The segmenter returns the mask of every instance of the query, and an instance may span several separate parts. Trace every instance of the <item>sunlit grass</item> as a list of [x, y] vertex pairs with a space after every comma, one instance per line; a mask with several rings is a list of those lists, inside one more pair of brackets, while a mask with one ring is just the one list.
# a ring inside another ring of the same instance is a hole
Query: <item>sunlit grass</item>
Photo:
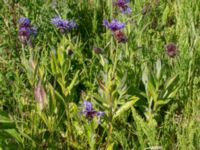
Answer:
[[[200, 47], [199, 38], [200, 1], [174, 0], [165, 1], [157, 0], [147, 1], [133, 0], [124, 7], [109, 0], [54, 0], [50, 1], [30, 0], [1, 0], [0, 5], [0, 128], [0, 149], [89, 149], [93, 150], [98, 149], [116, 150], [121, 149], [127, 150], [132, 149], [149, 149], [153, 150], [166, 149], [195, 150], [200, 148], [200, 76]], [[30, 19], [31, 25], [22, 32], [28, 32], [34, 27], [38, 28], [36, 37], [31, 30], [30, 35], [19, 32], [22, 27], [18, 21], [22, 16]], [[73, 20], [76, 25], [67, 26], [66, 22], [58, 25], [58, 22], [52, 24], [51, 19], [58, 16], [64, 20]], [[109, 24], [114, 19], [118, 20], [126, 25], [122, 27], [117, 23], [118, 27], [114, 27]], [[84, 101], [92, 105], [85, 108]], [[132, 13], [125, 13], [127, 8], [131, 9]], [[106, 26], [104, 20], [108, 20]]]

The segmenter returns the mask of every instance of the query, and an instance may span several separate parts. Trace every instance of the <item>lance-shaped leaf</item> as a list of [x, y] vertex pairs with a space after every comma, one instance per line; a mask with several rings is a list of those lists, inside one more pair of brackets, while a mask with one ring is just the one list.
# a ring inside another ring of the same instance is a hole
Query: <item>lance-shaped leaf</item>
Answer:
[[56, 101], [55, 90], [51, 84], [49, 82], [48, 87], [50, 94], [49, 103], [49, 107], [51, 111], [50, 110], [51, 113], [55, 112], [56, 108]]
[[51, 56], [51, 68], [52, 74], [56, 75], [58, 72], [58, 63], [56, 59], [55, 55], [52, 51]]
[[2, 112], [0, 112], [0, 131], [3, 131], [1, 132], [6, 133], [10, 136], [14, 138], [18, 143], [22, 144], [22, 139], [19, 133], [16, 129], [15, 122], [10, 118], [9, 117], [6, 113]]
[[15, 124], [14, 121], [13, 121], [8, 117], [9, 116], [4, 113], [0, 113], [0, 129], [10, 129], [15, 128]]
[[16, 129], [5, 129], [7, 130], [3, 130], [7, 133], [20, 143], [24, 143], [22, 141], [22, 139], [20, 135], [17, 131]]
[[143, 69], [142, 67], [143, 72], [142, 70], [143, 73], [142, 74], [142, 81], [145, 86], [146, 90], [147, 88], [149, 77], [149, 71], [147, 66], [146, 63], [143, 67], [142, 65]]
[[70, 93], [76, 82], [78, 78], [79, 72], [80, 71], [77, 71], [73, 79], [70, 84], [67, 88], [64, 94], [65, 94], [66, 97], [69, 93]]
[[127, 102], [119, 108], [116, 112], [113, 117], [113, 119], [115, 119], [125, 112], [135, 104], [139, 99], [138, 97], [134, 96], [133, 96], [129, 99], [131, 100]]
[[[174, 95], [174, 97], [176, 93], [179, 88], [178, 89], [179, 85], [178, 83], [179, 79], [179, 75], [177, 75], [169, 79], [166, 83], [164, 89], [165, 87], [165, 92], [164, 92], [162, 97], [164, 98], [168, 98], [173, 96]], [[173, 94], [171, 94], [172, 92]]]
[[159, 58], [156, 63], [156, 78], [159, 80], [161, 76], [161, 75], [162, 71], [161, 73], [162, 68], [161, 61]]
[[154, 110], [159, 111], [161, 107], [165, 105], [170, 102], [171, 99], [160, 99], [156, 101], [154, 106]]

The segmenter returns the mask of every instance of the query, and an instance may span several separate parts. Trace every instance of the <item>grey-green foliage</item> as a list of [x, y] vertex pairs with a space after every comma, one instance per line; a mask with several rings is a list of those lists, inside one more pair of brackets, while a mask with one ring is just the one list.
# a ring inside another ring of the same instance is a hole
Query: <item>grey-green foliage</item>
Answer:
[[[169, 0], [165, 1], [159, 0], [134, 0], [130, 2], [130, 6], [133, 10], [131, 14], [123, 14], [118, 11], [112, 0], [51, 0], [44, 1], [38, 0], [1, 0], [0, 5], [0, 126], [0, 149], [105, 149], [109, 150], [116, 149], [181, 149], [191, 150], [200, 149], [200, 116], [199, 107], [200, 96], [199, 92], [200, 57], [199, 53], [200, 45], [199, 35], [200, 1], [196, 0], [191, 1], [185, 0]], [[38, 27], [38, 35], [33, 40], [33, 47], [20, 43], [17, 36], [19, 27], [18, 20], [22, 16], [30, 18], [32, 25]], [[124, 32], [128, 39], [127, 43], [117, 43], [112, 32], [102, 25], [105, 18], [111, 21], [112, 17], [126, 23]], [[75, 20], [78, 24], [77, 28], [62, 35], [50, 22], [50, 18], [59, 16], [65, 19]], [[101, 124], [97, 124], [98, 116], [88, 119], [82, 111], [82, 103], [85, 99], [91, 101], [94, 110], [106, 113], [101, 118]], [[178, 49], [177, 55], [173, 58], [168, 56], [165, 49], [165, 45], [171, 42], [175, 43]], [[38, 95], [42, 100], [46, 100], [43, 108], [38, 107]], [[93, 47], [101, 48], [102, 52], [98, 54], [93, 51]], [[39, 89], [39, 95], [35, 94], [35, 89]], [[69, 55], [69, 50], [74, 53]]]

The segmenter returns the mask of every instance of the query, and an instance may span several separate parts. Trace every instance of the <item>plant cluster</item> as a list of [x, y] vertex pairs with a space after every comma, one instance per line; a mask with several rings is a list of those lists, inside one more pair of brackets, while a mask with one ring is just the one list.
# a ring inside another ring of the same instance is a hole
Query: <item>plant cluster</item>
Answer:
[[191, 150], [200, 149], [200, 76], [200, 42], [200, 30], [199, 21], [200, 1], [196, 0], [191, 2], [186, 0], [170, 1], [155, 0], [147, 1], [136, 0], [132, 1], [126, 0], [54, 0], [50, 1], [32, 0], [1, 0], [0, 5], [0, 135], [0, 149], [50, 149], [111, 150], [148, 149], [153, 150], [170, 149]]

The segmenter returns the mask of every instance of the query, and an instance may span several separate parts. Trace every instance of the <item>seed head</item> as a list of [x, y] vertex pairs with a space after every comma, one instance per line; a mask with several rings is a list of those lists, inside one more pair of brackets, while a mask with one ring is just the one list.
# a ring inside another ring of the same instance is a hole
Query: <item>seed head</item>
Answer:
[[165, 46], [166, 52], [169, 57], [175, 57], [176, 56], [178, 52], [177, 47], [174, 43], [170, 43]]
[[128, 39], [126, 36], [122, 31], [118, 30], [114, 32], [114, 38], [120, 43], [125, 43], [129, 40]]
[[97, 54], [101, 54], [102, 53], [102, 49], [97, 47], [93, 47], [94, 52]]

